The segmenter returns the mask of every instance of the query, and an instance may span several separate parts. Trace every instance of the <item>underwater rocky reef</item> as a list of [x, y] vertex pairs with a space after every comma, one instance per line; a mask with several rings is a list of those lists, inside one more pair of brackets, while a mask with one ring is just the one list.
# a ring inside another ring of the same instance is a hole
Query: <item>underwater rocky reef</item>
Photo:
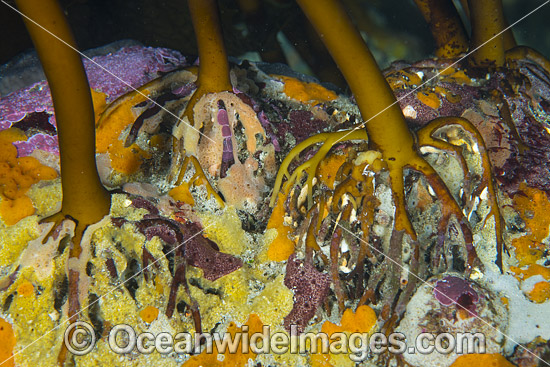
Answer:
[[[542, 366], [550, 363], [550, 216], [550, 64], [540, 53], [519, 45], [464, 60], [469, 41], [458, 37], [439, 41], [436, 57], [413, 62], [397, 61], [381, 72], [360, 63], [367, 53], [352, 41], [346, 24], [334, 39], [348, 51], [334, 57], [351, 87], [353, 95], [282, 65], [227, 58], [210, 27], [195, 26], [199, 44], [209, 43], [217, 57], [188, 57], [175, 50], [131, 45], [83, 60], [93, 105], [96, 179], [84, 176], [67, 182], [67, 161], [81, 162], [79, 154], [66, 155], [86, 143], [57, 137], [70, 132], [46, 79], [0, 97], [0, 364], [18, 366], [202, 366]], [[327, 335], [334, 344], [325, 352], [319, 339], [307, 342], [303, 349], [267, 347], [267, 339], [238, 339], [235, 352], [224, 350], [218, 342], [207, 339], [190, 349], [175, 347], [177, 335], [264, 335], [266, 329], [286, 340], [298, 340], [309, 333]], [[325, 15], [340, 16], [334, 1], [298, 2], [314, 25]], [[95, 222], [67, 210], [72, 192], [80, 193], [75, 200], [100, 213], [105, 202], [108, 210]], [[450, 341], [463, 332], [484, 336], [468, 354], [457, 350]], [[130, 334], [111, 335], [122, 325], [149, 340], [147, 351], [129, 346]], [[375, 94], [359, 90], [347, 71], [365, 72]], [[416, 343], [425, 334], [446, 336], [442, 351], [421, 352], [441, 339]], [[387, 338], [402, 349], [376, 352], [375, 338]], [[107, 193], [106, 197], [87, 194], [95, 179]], [[189, 0], [192, 16], [212, 10]], [[352, 335], [361, 335], [362, 348], [341, 342]], [[436, 5], [420, 1], [428, 6], [433, 21]], [[90, 328], [67, 330], [78, 322]]]

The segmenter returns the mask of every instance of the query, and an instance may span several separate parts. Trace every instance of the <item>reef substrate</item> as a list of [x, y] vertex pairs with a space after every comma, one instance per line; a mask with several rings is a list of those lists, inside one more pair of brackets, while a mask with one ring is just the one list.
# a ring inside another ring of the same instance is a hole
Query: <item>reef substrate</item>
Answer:
[[[272, 334], [296, 332], [353, 333], [402, 332], [411, 343], [422, 332], [438, 333], [481, 332], [486, 336], [486, 354], [438, 354], [366, 355], [359, 365], [372, 366], [401, 363], [413, 366], [509, 365], [531, 366], [530, 361], [548, 357], [550, 294], [549, 246], [550, 74], [529, 60], [473, 78], [442, 60], [427, 60], [414, 64], [394, 63], [385, 73], [412, 131], [416, 131], [424, 158], [433, 166], [467, 217], [477, 261], [469, 263], [470, 249], [454, 215], [441, 225], [445, 209], [424, 177], [412, 170], [405, 171], [406, 208], [418, 238], [415, 242], [393, 232], [395, 205], [383, 156], [368, 146], [368, 135], [357, 127], [363, 122], [352, 98], [280, 66], [243, 61], [231, 65], [233, 91], [209, 94], [195, 104], [193, 127], [180, 118], [196, 86], [196, 69], [174, 51], [133, 47], [94, 60], [99, 64], [132, 72], [134, 91], [100, 68], [89, 74], [96, 113], [98, 167], [103, 184], [113, 191], [110, 215], [88, 229], [81, 245], [84, 253], [77, 262], [67, 260], [74, 223], [67, 221], [48, 238], [51, 224], [40, 224], [39, 220], [59, 210], [61, 195], [55, 121], [46, 83], [40, 82], [0, 99], [0, 216], [0, 327], [0, 356], [19, 366], [56, 366], [63, 349], [71, 298], [82, 310], [75, 319], [92, 324], [97, 342], [85, 356], [68, 355], [67, 360], [79, 366], [114, 365], [119, 366], [162, 365], [355, 366], [348, 353], [299, 353], [209, 353], [113, 353], [107, 339], [114, 325], [127, 324], [139, 333], [258, 332], [267, 324]], [[440, 117], [461, 117], [470, 122], [450, 118], [436, 127], [429, 122]], [[69, 283], [70, 271], [79, 273], [78, 284]], [[130, 54], [142, 60], [138, 71]]]

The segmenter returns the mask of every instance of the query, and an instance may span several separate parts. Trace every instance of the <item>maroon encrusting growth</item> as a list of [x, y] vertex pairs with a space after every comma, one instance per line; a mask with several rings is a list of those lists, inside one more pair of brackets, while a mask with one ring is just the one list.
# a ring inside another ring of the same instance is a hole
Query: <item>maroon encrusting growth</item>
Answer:
[[477, 292], [470, 286], [469, 282], [461, 278], [453, 276], [447, 276], [437, 282], [433, 291], [435, 297], [442, 305], [447, 306], [454, 304], [459, 308], [466, 310], [469, 313], [473, 315], [477, 315], [476, 310], [476, 304], [479, 298]]
[[285, 286], [294, 291], [294, 303], [293, 308], [289, 314], [284, 318], [284, 326], [288, 331], [292, 325], [297, 325], [298, 332], [303, 332], [308, 323], [315, 314], [317, 309], [323, 302], [329, 293], [330, 285], [330, 278], [328, 274], [321, 273], [311, 264], [303, 261], [296, 258], [296, 253], [289, 257], [286, 269], [286, 273], [284, 282]]

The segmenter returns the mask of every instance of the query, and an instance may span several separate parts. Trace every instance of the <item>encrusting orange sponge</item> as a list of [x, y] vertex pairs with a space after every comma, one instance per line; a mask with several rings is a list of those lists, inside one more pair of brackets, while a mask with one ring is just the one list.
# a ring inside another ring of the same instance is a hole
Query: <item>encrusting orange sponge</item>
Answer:
[[17, 141], [26, 140], [27, 138], [23, 132], [14, 128], [10, 128], [0, 132], [0, 193], [2, 200], [0, 207], [0, 215], [6, 225], [15, 225], [19, 220], [35, 213], [35, 209], [30, 198], [25, 195], [31, 186], [41, 180], [50, 180], [57, 177], [57, 172], [52, 168], [43, 165], [35, 158], [30, 156], [17, 158], [17, 151], [12, 142]]
[[10, 323], [1, 318], [0, 319], [0, 362], [2, 367], [9, 367], [14, 366], [13, 351], [15, 344], [15, 337], [13, 329]]
[[[213, 366], [223, 366], [227, 367], [240, 366], [247, 366], [249, 359], [255, 360], [256, 356], [249, 347], [248, 342], [245, 342], [245, 337], [242, 337], [242, 333], [248, 333], [249, 336], [262, 332], [263, 323], [259, 317], [255, 314], [250, 314], [247, 322], [242, 327], [238, 327], [234, 322], [230, 322], [227, 332], [234, 340], [238, 340], [237, 348], [229, 348], [223, 351], [217, 349], [217, 343], [214, 343], [213, 353], [206, 353], [204, 350], [201, 354], [193, 356], [182, 365], [186, 367]], [[236, 338], [237, 332], [241, 334], [239, 339]], [[228, 349], [233, 349], [237, 352], [233, 352]], [[245, 331], [245, 325], [248, 331]], [[223, 358], [219, 356], [223, 354]], [[259, 348], [261, 346], [255, 345]]]
[[295, 78], [279, 75], [272, 75], [276, 78], [281, 80], [284, 84], [284, 93], [289, 97], [304, 103], [309, 103], [314, 104], [332, 101], [338, 98], [337, 94], [316, 83], [304, 82]]
[[[117, 172], [128, 175], [135, 173], [140, 167], [144, 158], [149, 158], [149, 154], [143, 150], [135, 143], [128, 147], [124, 147], [124, 142], [118, 139], [122, 132], [127, 126], [135, 121], [135, 117], [132, 111], [133, 106], [146, 100], [146, 96], [149, 92], [145, 87], [141, 87], [138, 92], [133, 92], [119, 99], [120, 103], [116, 104], [109, 108], [105, 109], [104, 114], [99, 118], [97, 118], [96, 147], [97, 153], [109, 153], [112, 168]], [[101, 101], [97, 92], [92, 92], [95, 102], [94, 107], [98, 109], [101, 108]]]
[[[354, 313], [352, 309], [346, 309], [343, 314], [340, 326], [328, 321], [324, 322], [322, 326], [321, 332], [328, 335], [329, 339], [336, 333], [370, 333], [375, 325], [376, 325], [377, 317], [373, 309], [367, 305], [363, 305], [358, 307]], [[331, 355], [324, 353], [318, 353], [311, 356], [312, 366], [317, 367], [333, 367], [338, 365], [337, 361], [332, 360]], [[317, 351], [322, 352], [322, 347], [321, 340], [317, 339]]]
[[526, 228], [530, 231], [526, 235], [517, 238], [512, 241], [512, 246], [515, 252], [519, 267], [535, 263], [541, 256], [545, 249], [545, 245], [541, 242], [549, 235], [550, 219], [547, 214], [550, 210], [550, 203], [545, 193], [538, 189], [528, 187], [525, 183], [521, 183], [519, 189], [520, 194], [515, 195], [513, 199], [517, 209], [521, 217], [526, 223]]
[[337, 325], [328, 321], [323, 324], [322, 331], [328, 334], [329, 336], [334, 333], [339, 332], [361, 333], [370, 332], [376, 323], [377, 317], [373, 309], [367, 305], [363, 305], [358, 307], [354, 313], [350, 308], [345, 310], [342, 317], [340, 326]]
[[513, 266], [509, 269], [516, 274], [513, 275], [520, 281], [524, 281], [534, 276], [539, 276], [540, 281], [538, 281], [533, 285], [531, 290], [525, 291], [526, 295], [531, 301], [538, 303], [542, 303], [550, 299], [550, 268], [534, 263], [523, 269]]
[[451, 366], [452, 367], [514, 367], [513, 364], [506, 360], [506, 358], [499, 354], [468, 354], [459, 356]]
[[277, 236], [273, 241], [270, 246], [267, 253], [268, 257], [271, 261], [286, 261], [293, 252], [295, 248], [295, 244], [288, 236], [292, 229], [292, 228], [284, 224], [284, 219], [285, 211], [284, 207], [285, 195], [279, 192], [277, 203], [267, 224], [267, 230], [274, 228], [277, 230]]
[[148, 306], [141, 310], [139, 314], [142, 320], [148, 323], [152, 322], [158, 317], [159, 313], [159, 309], [153, 306]]

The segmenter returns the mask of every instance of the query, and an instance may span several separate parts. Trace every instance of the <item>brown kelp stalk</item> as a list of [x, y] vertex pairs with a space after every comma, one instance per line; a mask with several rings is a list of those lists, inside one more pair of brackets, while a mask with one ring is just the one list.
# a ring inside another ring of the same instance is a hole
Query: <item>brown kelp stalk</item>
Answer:
[[358, 32], [353, 26], [345, 11], [339, 2], [334, 0], [298, 0], [299, 4], [314, 26], [345, 77], [355, 97], [363, 119], [367, 121], [366, 126], [370, 146], [380, 151], [388, 166], [396, 209], [394, 230], [399, 231], [404, 230], [412, 239], [416, 239], [416, 234], [408, 217], [405, 202], [403, 172], [404, 168], [409, 167], [423, 173], [430, 184], [436, 191], [441, 200], [456, 217], [460, 224], [469, 248], [468, 264], [471, 266], [476, 256], [471, 243], [471, 232], [461, 210], [433, 168], [418, 154], [412, 134], [408, 128], [400, 108], [391, 90], [369, 50]]
[[[95, 126], [93, 106], [87, 78], [72, 34], [59, 4], [54, 0], [15, 0], [19, 10], [31, 20], [25, 18], [25, 23], [36, 49], [46, 75], [51, 92], [57, 124], [61, 170], [63, 199], [61, 212], [47, 219], [58, 224], [68, 217], [75, 221], [76, 227], [70, 254], [70, 259], [78, 259], [82, 252], [81, 242], [84, 232], [88, 226], [98, 222], [110, 212], [110, 195], [102, 185], [98, 176], [95, 158]], [[78, 296], [79, 290], [80, 273], [74, 269], [68, 269], [69, 291], [69, 320], [75, 321], [81, 307]], [[67, 356], [67, 350], [64, 346], [58, 356], [59, 364], [63, 365]]]
[[231, 91], [232, 89], [229, 77], [229, 66], [225, 49], [216, 0], [188, 0], [188, 4], [191, 15], [199, 52], [199, 71], [198, 80], [199, 88], [195, 94], [200, 91], [211, 93], [226, 91]]
[[467, 51], [468, 47], [468, 39], [464, 27], [457, 11], [453, 4], [452, 0], [415, 0], [416, 5], [429, 25], [432, 34], [436, 43], [436, 49], [435, 53], [437, 57], [450, 58], [455, 57]]
[[[273, 207], [280, 191], [287, 196], [306, 174], [306, 180], [302, 187], [307, 189], [308, 214], [316, 212], [311, 210], [316, 205], [320, 214], [323, 209], [313, 202], [313, 188], [319, 165], [335, 144], [348, 140], [368, 141], [369, 148], [380, 153], [379, 163], [372, 162], [374, 171], [388, 170], [395, 212], [392, 232], [381, 270], [377, 272], [381, 277], [374, 276], [367, 286], [374, 289], [384, 282], [391, 295], [383, 298], [381, 317], [387, 330], [391, 330], [405, 308], [399, 306], [399, 297], [403, 294], [403, 303], [412, 295], [417, 280], [414, 276], [402, 278], [399, 266], [403, 242], [407, 242], [413, 247], [409, 271], [413, 275], [422, 273], [419, 268], [420, 245], [408, 214], [405, 199], [404, 170], [409, 169], [421, 173], [438, 198], [442, 215], [438, 226], [437, 249], [444, 248], [444, 233], [454, 217], [463, 235], [465, 249], [467, 254], [466, 266], [470, 271], [478, 260], [469, 223], [459, 206], [438, 174], [421, 156], [414, 136], [409, 129], [394, 95], [366, 45], [339, 2], [335, 0], [297, 0], [314, 26], [345, 77], [356, 100], [366, 128], [323, 133], [312, 136], [294, 147], [281, 164], [270, 201]], [[341, 233], [339, 221], [349, 222], [345, 208], [339, 208], [341, 194], [348, 193], [353, 206], [357, 206], [357, 200], [367, 196], [367, 204], [370, 199], [368, 177], [361, 172], [355, 172], [357, 167], [347, 166], [345, 162], [340, 168], [346, 175], [332, 193], [332, 204], [330, 212], [338, 217], [337, 226], [334, 231], [336, 238], [331, 241], [331, 270], [335, 295], [341, 311], [345, 305], [346, 295], [339, 286], [337, 245]], [[290, 174], [288, 170], [293, 159], [306, 149], [318, 143], [322, 144], [313, 157], [304, 162]], [[367, 288], [364, 292], [366, 301], [371, 291]], [[368, 252], [362, 250], [362, 256], [366, 256]], [[307, 243], [315, 243], [312, 237]], [[285, 176], [288, 180], [282, 185]], [[362, 258], [357, 264], [364, 263]]]
[[25, 23], [36, 49], [48, 81], [52, 96], [57, 124], [61, 169], [63, 199], [61, 213], [49, 219], [57, 222], [66, 217], [71, 217], [77, 224], [75, 231], [73, 256], [79, 257], [81, 237], [87, 226], [96, 223], [109, 213], [110, 203], [110, 195], [102, 185], [97, 172], [95, 157], [95, 125], [92, 101], [88, 83], [80, 56], [76, 50], [76, 44], [62, 10], [56, 0], [16, 0], [17, 8], [32, 20], [24, 19]]
[[189, 123], [196, 129], [200, 129], [193, 120], [193, 109], [196, 103], [204, 96], [210, 93], [214, 93], [226, 91], [232, 91], [229, 73], [229, 66], [226, 52], [223, 40], [223, 36], [218, 14], [218, 9], [216, 0], [188, 0], [188, 4], [197, 42], [199, 55], [199, 67], [197, 83], [197, 88], [187, 105], [184, 116], [187, 117]]
[[[472, 34], [469, 44], [469, 50], [474, 51], [477, 47], [481, 48], [474, 52], [470, 59], [471, 65], [475, 67], [504, 66], [504, 52], [516, 46], [515, 38], [504, 15], [502, 0], [461, 0], [462, 7], [471, 24]], [[451, 0], [415, 0], [416, 5], [429, 25], [437, 47], [435, 56], [448, 58], [457, 57], [468, 49], [468, 38], [458, 12]], [[496, 37], [488, 42], [492, 37]]]
[[[203, 128], [203, 121], [195, 121], [194, 114], [194, 106], [204, 97], [213, 93], [232, 92], [232, 87], [230, 79], [230, 69], [223, 39], [216, 0], [188, 0], [188, 4], [198, 47], [199, 57], [198, 77], [196, 82], [197, 87], [187, 104], [184, 111], [179, 120], [176, 129], [182, 127], [185, 132], [183, 134], [186, 138], [182, 140], [183, 151], [179, 146], [181, 141], [173, 138], [173, 151], [178, 152], [173, 162], [173, 174], [179, 173], [175, 181], [176, 186], [183, 184], [183, 180], [188, 164], [192, 163], [199, 174], [193, 177], [206, 184], [209, 194], [213, 195], [222, 207], [223, 201], [211, 186], [197, 160], [198, 152], [197, 152], [199, 137]], [[210, 140], [207, 136], [202, 133], [203, 137]], [[180, 157], [182, 151], [184, 156]]]
[[[472, 32], [470, 46], [471, 51], [479, 47], [470, 57], [471, 66], [482, 67], [503, 67], [505, 59], [504, 51], [506, 50], [504, 42], [504, 36], [502, 32], [506, 29], [507, 25], [504, 17], [503, 8], [501, 0], [468, 0], [469, 9]], [[510, 36], [507, 36], [507, 43], [510, 43]], [[507, 44], [509, 47], [514, 45]]]

